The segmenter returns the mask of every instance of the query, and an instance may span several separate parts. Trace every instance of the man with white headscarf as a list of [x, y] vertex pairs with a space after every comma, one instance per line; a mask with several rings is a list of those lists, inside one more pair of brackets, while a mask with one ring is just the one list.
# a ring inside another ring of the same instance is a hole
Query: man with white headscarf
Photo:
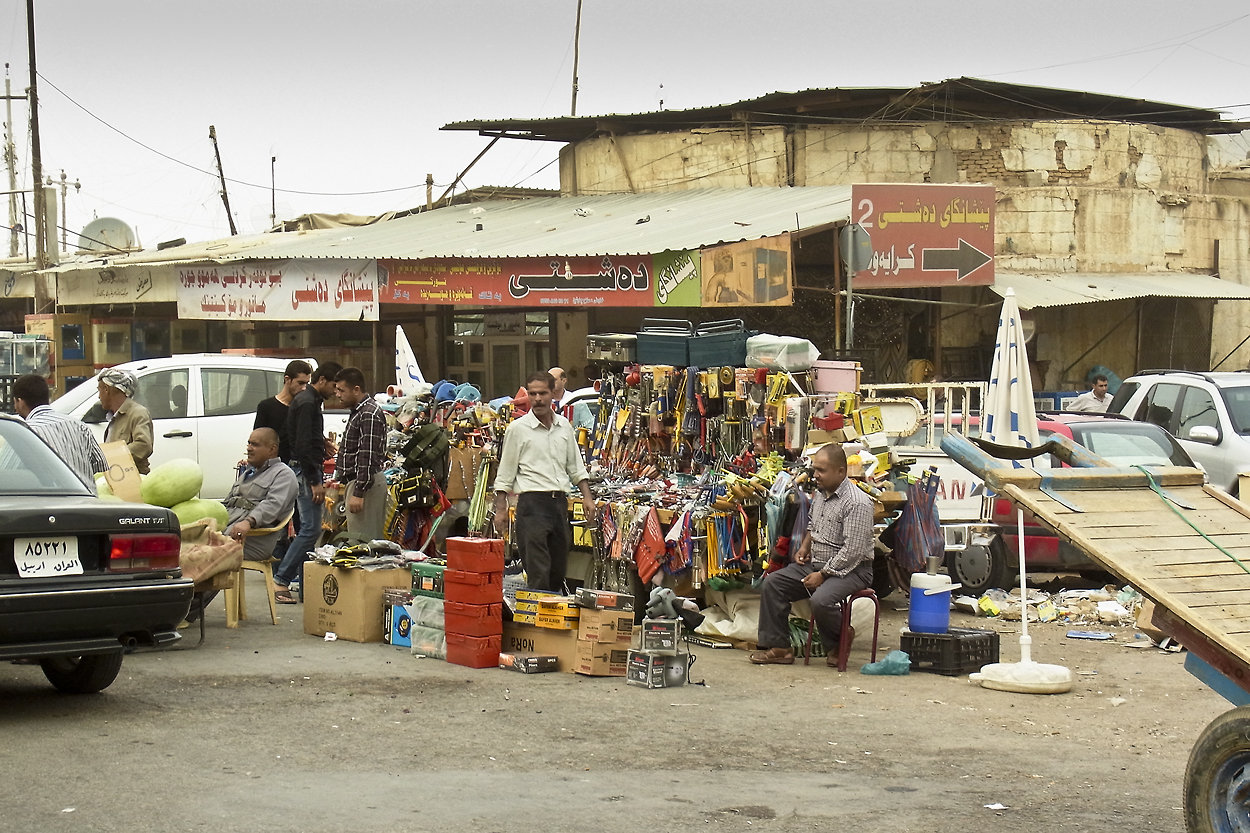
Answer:
[[133, 399], [137, 386], [137, 378], [129, 371], [117, 368], [103, 370], [98, 379], [99, 400], [107, 415], [108, 423], [105, 431], [104, 442], [125, 442], [140, 474], [146, 474], [150, 471], [149, 460], [153, 450], [153, 423], [148, 409]]

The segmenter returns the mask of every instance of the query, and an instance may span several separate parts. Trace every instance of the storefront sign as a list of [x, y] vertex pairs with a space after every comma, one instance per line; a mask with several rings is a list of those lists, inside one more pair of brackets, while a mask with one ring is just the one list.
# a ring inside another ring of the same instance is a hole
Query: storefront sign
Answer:
[[78, 269], [57, 273], [57, 303], [62, 305], [127, 304], [169, 302], [176, 300], [176, 268], [168, 266], [124, 266], [93, 269]]
[[418, 304], [450, 304], [470, 306], [577, 307], [621, 307], [698, 306], [700, 271], [697, 252], [667, 252], [657, 255], [525, 258], [445, 258], [380, 262], [384, 284], [381, 295], [383, 302]]
[[244, 263], [225, 266], [185, 266], [177, 268], [177, 296], [179, 317], [185, 319], [253, 319], [283, 321], [378, 321], [378, 273], [374, 260], [288, 260]]
[[861, 225], [871, 237], [873, 253], [869, 266], [853, 275], [853, 289], [979, 285], [992, 285], [994, 281], [994, 231], [995, 187], [986, 185], [952, 185], [930, 184], [887, 185], [870, 184], [852, 186], [853, 221]]
[[793, 303], [790, 239], [787, 235], [737, 243], [702, 250], [703, 279], [702, 306], [707, 307], [754, 305], [789, 305]]

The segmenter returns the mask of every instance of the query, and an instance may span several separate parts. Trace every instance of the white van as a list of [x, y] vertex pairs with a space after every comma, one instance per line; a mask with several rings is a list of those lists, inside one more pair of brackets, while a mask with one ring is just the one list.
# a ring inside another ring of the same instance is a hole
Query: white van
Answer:
[[[287, 359], [207, 353], [134, 361], [116, 366], [134, 372], [139, 384], [134, 399], [149, 409], [154, 424], [154, 448], [150, 463], [154, 467], [174, 458], [196, 459], [205, 473], [201, 498], [225, 499], [235, 479], [235, 465], [246, 456], [246, 440], [254, 424], [257, 404], [281, 390]], [[98, 402], [98, 387], [94, 378], [65, 393], [50, 405], [55, 410], [84, 420], [102, 440], [105, 424], [104, 413]], [[347, 417], [346, 411], [326, 411], [325, 432], [340, 435]]]

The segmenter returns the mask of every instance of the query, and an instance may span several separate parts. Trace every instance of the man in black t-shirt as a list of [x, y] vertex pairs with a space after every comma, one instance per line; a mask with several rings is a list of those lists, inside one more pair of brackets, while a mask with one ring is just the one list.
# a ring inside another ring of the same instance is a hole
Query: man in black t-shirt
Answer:
[[284, 372], [283, 388], [274, 396], [260, 402], [257, 409], [253, 430], [264, 427], [273, 429], [280, 439], [279, 456], [282, 461], [289, 463], [291, 452], [285, 427], [290, 404], [296, 395], [305, 388], [309, 381], [312, 369], [307, 362], [300, 360], [292, 360], [287, 366]]

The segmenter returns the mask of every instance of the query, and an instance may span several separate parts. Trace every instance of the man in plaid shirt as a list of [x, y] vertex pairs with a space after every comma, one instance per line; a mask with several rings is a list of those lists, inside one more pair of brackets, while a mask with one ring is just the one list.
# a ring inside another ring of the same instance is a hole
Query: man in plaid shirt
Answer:
[[847, 475], [846, 454], [839, 443], [822, 446], [813, 459], [815, 481], [818, 489], [812, 500], [808, 527], [792, 563], [766, 577], [762, 588], [757, 650], [748, 657], [754, 664], [793, 664], [794, 658], [787, 622], [792, 602], [809, 597], [818, 632], [827, 652], [827, 664], [836, 668], [841, 621], [841, 604], [849, 595], [872, 586], [873, 577], [873, 501]]
[[363, 374], [357, 367], [347, 367], [336, 374], [336, 389], [339, 399], [351, 410], [339, 449], [335, 478], [346, 486], [347, 530], [351, 536], [367, 541], [384, 538], [387, 497], [387, 486], [383, 472], [385, 466], [387, 426], [383, 414], [372, 396], [365, 392]]

